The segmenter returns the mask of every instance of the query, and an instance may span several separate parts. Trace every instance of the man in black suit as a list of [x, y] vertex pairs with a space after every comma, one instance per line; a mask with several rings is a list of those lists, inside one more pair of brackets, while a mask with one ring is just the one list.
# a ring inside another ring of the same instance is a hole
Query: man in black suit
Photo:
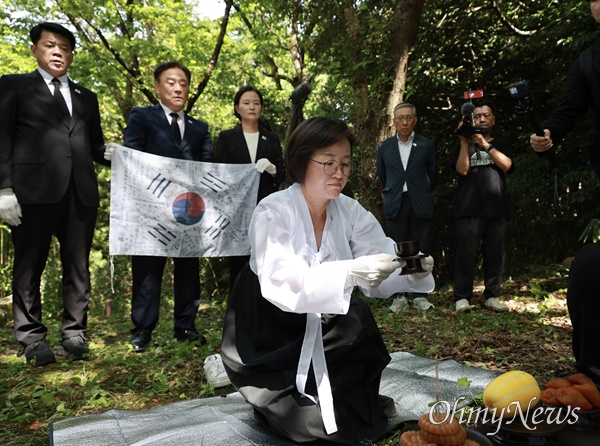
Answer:
[[58, 238], [63, 271], [63, 296], [62, 341], [56, 354], [79, 359], [89, 352], [86, 337], [88, 303], [90, 296], [89, 257], [99, 203], [98, 185], [93, 162], [108, 164], [103, 158], [104, 144], [97, 98], [94, 93], [68, 79], [67, 71], [74, 59], [75, 38], [71, 32], [59, 24], [46, 22], [34, 26], [31, 31], [31, 53], [38, 63], [38, 69], [32, 73], [1, 76], [0, 84], [0, 217], [10, 226], [14, 250], [13, 277], [13, 312], [16, 338], [23, 348], [20, 356], [38, 365], [54, 363], [56, 357], [46, 341], [47, 328], [42, 322], [40, 282], [48, 255], [52, 234]]
[[[589, 147], [590, 161], [596, 174], [600, 179], [600, 37], [592, 46], [583, 51], [571, 65], [568, 72], [563, 92], [558, 104], [544, 124], [544, 136], [530, 135], [530, 144], [537, 153], [546, 154], [563, 140], [584, 117], [589, 110], [593, 110], [596, 132], [595, 139]], [[597, 297], [597, 278], [600, 271], [600, 243], [590, 243], [580, 249], [571, 265], [567, 295], [567, 304], [573, 329], [572, 346], [576, 362], [575, 366], [577, 370], [589, 376], [600, 386], [600, 332], [597, 327], [597, 318], [600, 313], [600, 301]], [[600, 0], [591, 0], [589, 3], [592, 16], [600, 24]]]
[[[383, 209], [387, 227], [388, 236], [396, 242], [418, 240], [422, 252], [430, 253], [431, 226], [434, 210], [432, 193], [437, 173], [437, 164], [434, 144], [431, 140], [414, 132], [418, 119], [415, 105], [405, 102], [397, 105], [394, 109], [394, 125], [396, 129], [396, 135], [383, 141], [378, 147], [377, 158], [377, 169], [378, 179], [383, 191]], [[427, 299], [427, 293], [413, 293], [413, 305], [419, 309], [426, 310], [434, 306]], [[392, 309], [402, 310], [408, 306], [405, 296], [399, 296], [394, 301]]]
[[[132, 108], [124, 134], [124, 145], [131, 148], [156, 155], [173, 158], [207, 162], [214, 162], [213, 150], [207, 123], [191, 118], [183, 109], [188, 97], [191, 74], [189, 70], [178, 62], [173, 61], [159, 64], [154, 71], [155, 89], [160, 99], [160, 104], [143, 108]], [[151, 334], [158, 321], [162, 278], [166, 257], [152, 256], [132, 256], [132, 274], [133, 278], [131, 318], [134, 323], [132, 345], [135, 352], [144, 352], [151, 339]], [[174, 337], [180, 341], [197, 341], [204, 344], [207, 339], [195, 329], [195, 320], [200, 301], [199, 258], [174, 258]], [[106, 156], [110, 158], [111, 151], [107, 150]]]

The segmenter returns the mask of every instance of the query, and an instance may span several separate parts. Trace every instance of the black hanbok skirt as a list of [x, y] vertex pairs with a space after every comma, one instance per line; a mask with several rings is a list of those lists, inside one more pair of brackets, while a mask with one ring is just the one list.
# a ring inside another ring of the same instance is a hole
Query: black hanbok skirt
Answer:
[[[358, 297], [353, 295], [347, 315], [322, 315], [322, 325], [324, 350], [332, 389], [334, 409], [338, 432], [329, 435], [325, 432], [319, 406], [300, 394], [296, 387], [296, 373], [305, 332], [306, 315], [284, 312], [262, 297], [258, 279], [247, 264], [240, 273], [232, 291], [224, 322], [222, 345], [222, 359], [231, 382], [252, 406], [261, 422], [275, 433], [299, 443], [321, 440], [344, 444], [355, 444], [362, 440], [366, 432], [383, 429], [384, 434], [388, 418], [395, 413], [393, 399], [379, 395], [381, 373], [391, 359], [368, 305]], [[306, 392], [318, 400], [312, 365], [306, 385]]]

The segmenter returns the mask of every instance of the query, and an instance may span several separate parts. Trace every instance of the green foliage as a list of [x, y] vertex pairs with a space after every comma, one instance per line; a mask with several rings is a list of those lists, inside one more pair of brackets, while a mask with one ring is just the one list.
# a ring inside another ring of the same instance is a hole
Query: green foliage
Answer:
[[[134, 354], [129, 344], [131, 323], [127, 306], [113, 308], [111, 316], [107, 317], [103, 307], [96, 305], [90, 311], [88, 336], [92, 353], [86, 361], [71, 361], [59, 357], [57, 364], [41, 367], [30, 367], [16, 357], [17, 346], [10, 326], [0, 326], [0, 444], [10, 446], [40, 446], [48, 444], [49, 423], [77, 416], [101, 412], [109, 409], [144, 410], [182, 400], [223, 395], [232, 391], [231, 387], [216, 390], [207, 384], [203, 374], [203, 361], [208, 355], [219, 351], [222, 323], [225, 307], [223, 300], [209, 298], [213, 293], [207, 289], [196, 326], [209, 340], [206, 346], [177, 342], [173, 339], [172, 296], [166, 287], [161, 307], [159, 323], [153, 334], [153, 343], [144, 354]], [[512, 311], [500, 314], [483, 309], [483, 299], [473, 299], [480, 308], [468, 314], [458, 315], [452, 310], [451, 289], [440, 290], [429, 297], [437, 308], [427, 312], [412, 309], [399, 313], [389, 312], [390, 299], [366, 299], [380, 328], [388, 351], [406, 351], [431, 358], [454, 359], [470, 366], [502, 371], [518, 368], [534, 375], [539, 382], [545, 382], [555, 376], [566, 376], [574, 365], [570, 348], [570, 329], [558, 322], [567, 317], [565, 301], [566, 276], [561, 269], [549, 268], [542, 276], [524, 277], [505, 283], [504, 288], [524, 289], [524, 297], [511, 300]], [[55, 349], [59, 342], [60, 315], [45, 315], [44, 319], [50, 330], [48, 340]], [[532, 283], [537, 283], [541, 289], [558, 289], [553, 300], [546, 297], [542, 303], [530, 289]], [[478, 404], [478, 395], [472, 395], [467, 376], [457, 379], [457, 386], [464, 387], [467, 398]], [[399, 435], [395, 431], [376, 443], [381, 446], [388, 444]], [[511, 289], [504, 297], [508, 301], [514, 293]]]
[[497, 3], [497, 10], [491, 3], [464, 0], [450, 3], [438, 0], [426, 4], [417, 43], [412, 50], [408, 75], [406, 99], [416, 104], [419, 109], [420, 118], [416, 131], [433, 139], [437, 147], [439, 167], [437, 186], [434, 192], [436, 207], [434, 244], [436, 268], [442, 283], [452, 280], [454, 249], [454, 205], [457, 174], [449, 168], [449, 157], [456, 140], [453, 130], [460, 119], [460, 107], [464, 103], [463, 92], [469, 88], [482, 90], [496, 102], [497, 128], [513, 144], [515, 171], [507, 179], [513, 217], [507, 228], [506, 257], [505, 267], [507, 275], [517, 274], [533, 263], [559, 262], [576, 251], [579, 245], [577, 238], [585, 226], [599, 211], [597, 198], [599, 182], [590, 169], [586, 147], [593, 138], [593, 122], [587, 117], [566, 139], [558, 153], [561, 166], [555, 175], [560, 208], [554, 205], [555, 176], [544, 159], [535, 156], [529, 146], [529, 135], [533, 132], [528, 119], [515, 111], [515, 104], [507, 92], [508, 85], [519, 80], [527, 80], [535, 98], [535, 112], [542, 121], [548, 115], [559, 97], [568, 67], [579, 52], [593, 42], [597, 34], [597, 26], [585, 2], [534, 1], [530, 2], [508, 1]]
[[584, 229], [580, 236], [579, 240], [584, 242], [588, 241], [596, 243], [600, 240], [600, 219], [593, 218]]

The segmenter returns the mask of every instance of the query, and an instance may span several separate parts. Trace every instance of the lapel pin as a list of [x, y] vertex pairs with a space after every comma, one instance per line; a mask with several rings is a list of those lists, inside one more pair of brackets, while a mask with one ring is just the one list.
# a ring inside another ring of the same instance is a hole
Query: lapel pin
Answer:
[[264, 140], [266, 140], [266, 136], [263, 135], [262, 138]]
[[74, 90], [77, 94], [81, 94], [81, 91], [78, 89], [74, 89]]

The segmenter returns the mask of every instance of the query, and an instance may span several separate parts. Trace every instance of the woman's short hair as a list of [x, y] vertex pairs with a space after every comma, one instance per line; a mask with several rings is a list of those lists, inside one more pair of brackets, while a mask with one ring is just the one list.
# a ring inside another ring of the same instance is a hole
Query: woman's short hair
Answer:
[[346, 123], [338, 119], [326, 117], [316, 117], [304, 121], [293, 131], [287, 143], [286, 154], [286, 166], [287, 174], [290, 180], [302, 184], [304, 181], [309, 161], [313, 154], [316, 150], [328, 147], [343, 139], [347, 139], [352, 150], [355, 140], [354, 136]]
[[258, 96], [262, 107], [263, 103], [263, 97], [260, 91], [254, 87], [248, 85], [240, 87], [234, 97], [234, 115], [241, 121], [241, 117], [237, 111], [235, 107], [239, 105], [242, 95], [247, 92], [255, 92]]

